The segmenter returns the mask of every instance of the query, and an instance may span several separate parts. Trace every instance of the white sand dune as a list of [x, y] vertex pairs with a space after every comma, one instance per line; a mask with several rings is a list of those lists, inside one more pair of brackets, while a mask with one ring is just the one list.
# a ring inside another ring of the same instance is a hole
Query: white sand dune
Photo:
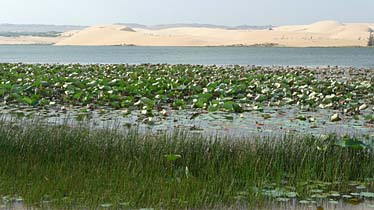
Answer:
[[[53, 42], [57, 45], [107, 46], [114, 45], [162, 46], [220, 46], [243, 45], [274, 45], [294, 47], [327, 47], [332, 46], [336, 47], [351, 46], [366, 46], [371, 29], [374, 29], [374, 23], [341, 23], [334, 21], [322, 21], [308, 25], [295, 25], [275, 27], [271, 30], [231, 30], [220, 28], [182, 27], [178, 27], [155, 30], [140, 28], [132, 28], [121, 25], [102, 25], [94, 26], [78, 31], [65, 32], [62, 36], [54, 40], [45, 40], [49, 42]], [[0, 44], [2, 43], [0, 37]]]
[[315, 33], [332, 33], [337, 31], [335, 30], [339, 30], [339, 28], [346, 26], [336, 21], [320, 21], [322, 22], [317, 22], [309, 25], [283, 26], [275, 28], [276, 31], [283, 31], [296, 32]]

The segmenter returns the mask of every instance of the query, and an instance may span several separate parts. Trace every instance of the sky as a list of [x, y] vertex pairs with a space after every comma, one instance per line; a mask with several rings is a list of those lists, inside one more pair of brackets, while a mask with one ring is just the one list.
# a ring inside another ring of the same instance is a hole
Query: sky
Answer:
[[323, 20], [336, 20], [342, 22], [374, 22], [373, 7], [374, 9], [374, 0], [0, 0], [0, 23], [31, 24], [52, 24], [89, 25], [119, 23], [136, 23], [148, 25], [179, 23], [201, 23], [225, 25], [229, 26], [244, 25], [270, 25], [307, 24]]

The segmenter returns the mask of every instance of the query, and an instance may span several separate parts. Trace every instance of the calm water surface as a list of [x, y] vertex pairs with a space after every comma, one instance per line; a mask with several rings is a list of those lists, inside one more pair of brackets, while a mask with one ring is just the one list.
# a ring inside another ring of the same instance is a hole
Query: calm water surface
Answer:
[[50, 63], [127, 63], [131, 64], [150, 63], [191, 64], [215, 64], [220, 65], [229, 64], [252, 65], [281, 65], [324, 66], [331, 65], [359, 67], [374, 67], [374, 48], [275, 48], [253, 47], [136, 47], [126, 47], [120, 46], [98, 47], [66, 46], [36, 45], [0, 45], [0, 62]]

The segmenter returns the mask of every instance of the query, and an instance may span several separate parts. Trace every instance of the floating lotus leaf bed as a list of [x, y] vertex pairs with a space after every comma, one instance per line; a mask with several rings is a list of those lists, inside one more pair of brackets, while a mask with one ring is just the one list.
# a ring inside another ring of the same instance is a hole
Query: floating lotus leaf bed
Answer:
[[[277, 126], [291, 130], [303, 127], [310, 129], [320, 129], [331, 123], [360, 127], [367, 130], [372, 130], [374, 121], [374, 69], [340, 68], [275, 67], [238, 66], [169, 65], [165, 64], [121, 65], [99, 64], [84, 65], [76, 64], [65, 65], [51, 64], [0, 64], [0, 97], [3, 109], [24, 107], [17, 113], [22, 116], [26, 109], [47, 109], [45, 113], [49, 114], [51, 109], [65, 112], [79, 110], [75, 115], [79, 121], [91, 116], [89, 113], [95, 110], [103, 115], [114, 110], [120, 110], [123, 116], [136, 116], [137, 121], [149, 124], [156, 124], [160, 121], [188, 118], [193, 122], [210, 113], [214, 114], [204, 118], [218, 119], [212, 115], [218, 114], [225, 116], [223, 120], [239, 121], [236, 119], [255, 118], [259, 117], [254, 128], [263, 128], [262, 124], [277, 123], [277, 119], [281, 119], [283, 123], [292, 122]], [[183, 117], [173, 114], [181, 112], [188, 115]], [[112, 119], [117, 117], [112, 116], [105, 119]], [[286, 112], [293, 112], [292, 117]], [[235, 117], [236, 112], [241, 117]], [[287, 114], [278, 113], [280, 110]], [[287, 120], [281, 117], [288, 116]], [[29, 116], [29, 112], [24, 115]]]

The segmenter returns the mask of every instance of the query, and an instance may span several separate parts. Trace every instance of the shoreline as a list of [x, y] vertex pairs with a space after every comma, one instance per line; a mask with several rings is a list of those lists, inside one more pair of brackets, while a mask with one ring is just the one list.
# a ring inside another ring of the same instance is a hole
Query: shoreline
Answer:
[[240, 44], [236, 45], [210, 45], [192, 46], [194, 45], [188, 46], [163, 46], [141, 45], [131, 45], [133, 44], [127, 45], [57, 45], [54, 43], [15, 43], [7, 44], [9, 43], [1, 44], [0, 42], [0, 47], [3, 46], [42, 46], [65, 47], [130, 47], [138, 47], [161, 48], [301, 48], [299, 49], [306, 48], [370, 48], [374, 48], [373, 46], [348, 45], [346, 46], [289, 46], [274, 44], [275, 45], [268, 44], [264, 44], [242, 45]]

